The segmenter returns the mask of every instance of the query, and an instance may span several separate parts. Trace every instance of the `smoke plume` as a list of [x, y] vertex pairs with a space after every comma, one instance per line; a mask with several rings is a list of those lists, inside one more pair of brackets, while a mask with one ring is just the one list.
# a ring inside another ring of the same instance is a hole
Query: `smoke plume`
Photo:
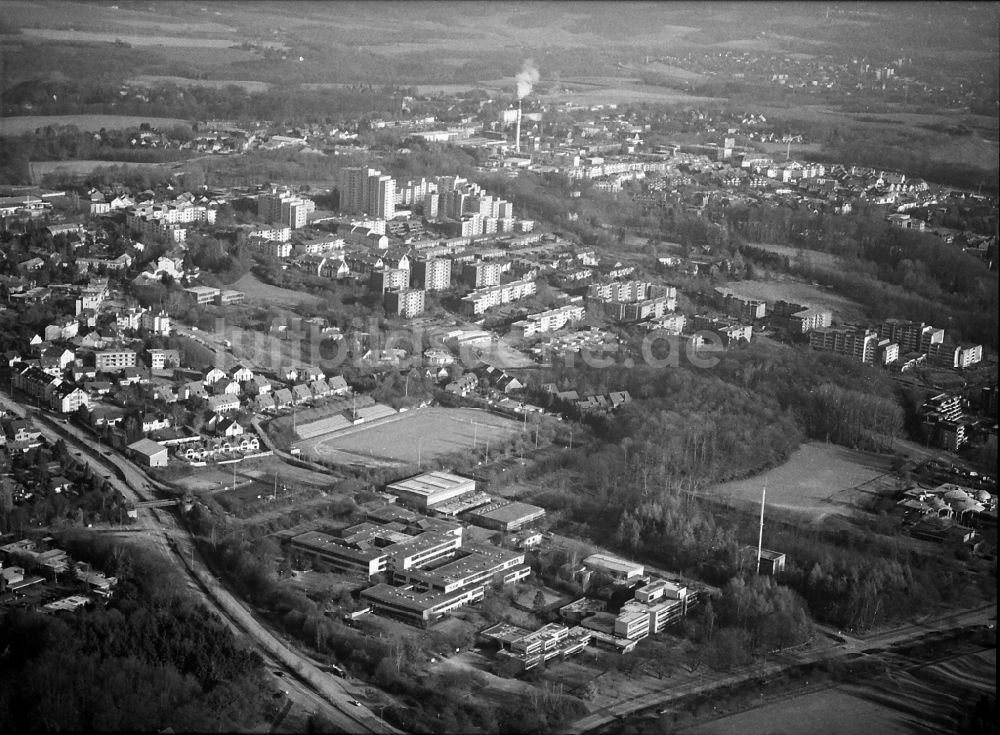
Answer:
[[533, 87], [539, 80], [539, 73], [531, 60], [526, 60], [521, 70], [515, 77], [518, 99], [522, 99], [531, 93]]

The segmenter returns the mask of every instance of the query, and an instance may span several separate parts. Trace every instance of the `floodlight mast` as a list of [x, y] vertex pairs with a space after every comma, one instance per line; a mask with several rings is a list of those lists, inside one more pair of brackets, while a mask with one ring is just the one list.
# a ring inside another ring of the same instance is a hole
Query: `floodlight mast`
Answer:
[[766, 483], [762, 488], [762, 493], [760, 514], [759, 533], [757, 556], [757, 561], [756, 572], [758, 576], [760, 573], [760, 568], [762, 552], [762, 542], [764, 518], [764, 511], [766, 492]]

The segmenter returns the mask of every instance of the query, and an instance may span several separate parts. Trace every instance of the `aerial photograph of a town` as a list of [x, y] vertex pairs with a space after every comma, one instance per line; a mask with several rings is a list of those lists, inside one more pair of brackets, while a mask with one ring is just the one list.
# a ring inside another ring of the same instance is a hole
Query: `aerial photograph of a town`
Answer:
[[634, 735], [977, 735], [998, 732], [996, 685], [1000, 126], [1000, 4], [992, 2], [813, 2], [0, 0], [0, 733], [55, 732]]

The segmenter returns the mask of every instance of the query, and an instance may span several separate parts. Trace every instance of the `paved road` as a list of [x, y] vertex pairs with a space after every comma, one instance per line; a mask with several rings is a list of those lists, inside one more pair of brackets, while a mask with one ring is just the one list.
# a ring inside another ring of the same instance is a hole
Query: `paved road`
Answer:
[[[246, 637], [260, 653], [269, 667], [273, 680], [298, 706], [321, 713], [342, 731], [351, 733], [398, 732], [365, 707], [349, 704], [357, 696], [339, 679], [323, 672], [309, 659], [281, 640], [262, 624], [245, 605], [212, 575], [196, 547], [190, 534], [172, 509], [140, 509], [137, 522], [122, 529], [155, 546], [165, 557], [178, 563], [189, 579], [189, 586], [240, 635]], [[65, 440], [69, 450], [85, 459], [97, 470], [103, 472], [115, 489], [133, 503], [155, 498], [154, 488], [167, 489], [149, 478], [130, 462], [117, 454], [105, 455], [91, 446], [93, 438], [79, 427], [48, 416], [33, 409], [27, 409], [0, 392], [0, 405], [19, 416], [30, 415], [47, 441]]]

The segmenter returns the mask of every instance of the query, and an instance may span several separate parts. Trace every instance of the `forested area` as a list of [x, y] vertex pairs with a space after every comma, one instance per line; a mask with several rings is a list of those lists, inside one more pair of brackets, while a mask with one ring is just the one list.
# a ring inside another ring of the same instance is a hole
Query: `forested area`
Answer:
[[235, 731], [258, 727], [263, 719], [263, 703], [267, 698], [260, 657], [240, 645], [219, 618], [187, 597], [178, 572], [164, 559], [151, 552], [87, 536], [64, 538], [64, 545], [74, 558], [89, 561], [119, 579], [114, 598], [106, 607], [88, 607], [74, 613], [47, 615], [33, 611], [12, 610], [0, 628], [0, 645], [4, 662], [0, 669], [0, 731], [160, 731], [168, 727], [180, 732]]
[[24, 104], [32, 104], [32, 114], [60, 115], [75, 114], [100, 114], [133, 115], [200, 120], [219, 118], [240, 121], [276, 120], [290, 123], [347, 121], [369, 114], [379, 115], [398, 110], [403, 96], [412, 90], [398, 87], [360, 84], [309, 90], [288, 81], [265, 91], [251, 92], [238, 85], [214, 86], [181, 86], [168, 82], [159, 83], [130, 94], [119, 95], [121, 85], [100, 81], [50, 79], [36, 79], [11, 86], [4, 90], [2, 114], [9, 116], [19, 114]]
[[[984, 590], [961, 589], [956, 561], [943, 558], [931, 565], [889, 541], [883, 548], [871, 533], [831, 534], [776, 521], [768, 542], [788, 555], [789, 569], [780, 579], [802, 598], [762, 589], [745, 591], [739, 581], [748, 571], [741, 549], [756, 540], [756, 528], [744, 517], [693, 494], [722, 481], [750, 476], [784, 461], [803, 439], [810, 438], [862, 449], [884, 450], [903, 430], [903, 414], [890, 379], [882, 372], [835, 354], [754, 344], [722, 354], [716, 367], [704, 371], [690, 366], [657, 370], [643, 365], [631, 369], [555, 368], [547, 376], [561, 390], [577, 389], [583, 394], [627, 389], [636, 400], [621, 407], [612, 418], [587, 419], [598, 437], [592, 446], [543, 459], [528, 475], [548, 488], [532, 498], [589, 538], [609, 540], [625, 555], [697, 577], [724, 588], [716, 606], [720, 626], [736, 629], [711, 645], [725, 647], [733, 660], [752, 655], [763, 643], [799, 641], [808, 633], [802, 623], [805, 609], [822, 622], [864, 630], [964, 596], [987, 595]], [[743, 612], [730, 614], [732, 596], [755, 594], [786, 618], [786, 624], [772, 630]]]
[[[93, 469], [89, 463], [76, 463], [62, 440], [51, 447], [38, 447], [12, 455], [5, 478], [0, 479], [0, 531], [24, 534], [29, 528], [43, 526], [61, 528], [70, 525], [82, 526], [86, 523], [101, 522], [120, 522], [124, 521], [125, 502], [101, 474]], [[56, 477], [70, 481], [73, 486], [63, 491], [55, 492], [49, 488]], [[14, 482], [19, 484], [31, 494], [15, 504], [13, 494]], [[60, 469], [53, 473], [49, 467], [52, 462], [58, 463]]]

